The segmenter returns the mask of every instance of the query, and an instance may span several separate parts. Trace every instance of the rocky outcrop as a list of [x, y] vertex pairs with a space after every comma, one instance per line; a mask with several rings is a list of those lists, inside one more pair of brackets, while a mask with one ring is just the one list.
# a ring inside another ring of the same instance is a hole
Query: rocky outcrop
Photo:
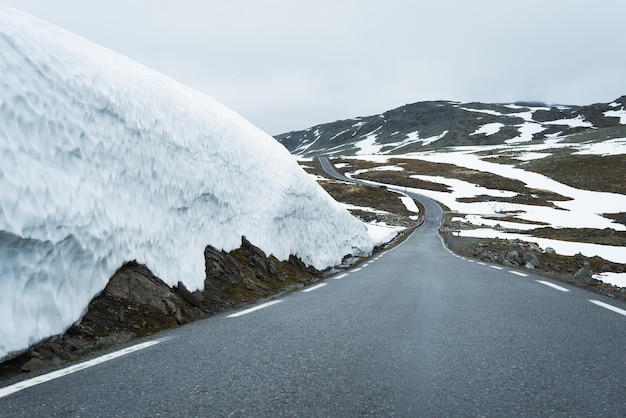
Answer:
[[266, 254], [243, 237], [241, 248], [230, 252], [222, 251], [210, 246], [205, 248], [205, 267], [206, 275], [203, 291], [190, 292], [180, 281], [176, 287], [168, 286], [145, 266], [134, 261], [127, 263], [118, 270], [101, 293], [91, 301], [84, 316], [62, 335], [49, 338], [30, 348], [27, 352], [0, 365], [0, 378], [21, 372], [32, 372], [67, 361], [75, 360], [92, 351], [113, 346], [169, 328], [176, 327], [224, 310], [235, 308], [278, 293], [322, 279], [322, 273], [304, 264], [295, 256], [284, 262]]
[[626, 265], [608, 261], [598, 257], [587, 257], [580, 253], [573, 256], [565, 256], [556, 253], [554, 249], [549, 247], [543, 250], [535, 243], [518, 240], [486, 239], [456, 236], [448, 233], [442, 235], [449, 248], [458, 253], [483, 260], [487, 262], [504, 265], [513, 268], [535, 270], [539, 273], [580, 286], [592, 289], [600, 293], [626, 300], [626, 288], [620, 288], [600, 281], [593, 278], [594, 273], [611, 272], [622, 273], [626, 271]]
[[544, 253], [537, 244], [520, 241], [508, 241], [504, 248], [494, 248], [493, 246], [482, 243], [478, 243], [474, 249], [472, 255], [485, 261], [497, 263], [512, 267], [524, 267], [528, 269], [537, 269], [541, 264], [538, 254]]

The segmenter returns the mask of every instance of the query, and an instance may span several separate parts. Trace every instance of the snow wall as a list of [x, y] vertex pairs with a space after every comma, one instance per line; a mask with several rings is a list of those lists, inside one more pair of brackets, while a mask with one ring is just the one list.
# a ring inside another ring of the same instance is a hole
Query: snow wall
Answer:
[[210, 98], [111, 51], [29, 15], [0, 4], [0, 238], [0, 360], [48, 336], [59, 334], [82, 316], [90, 300], [102, 290], [113, 273], [127, 260], [142, 262], [171, 286], [181, 281], [191, 290], [202, 289], [205, 271], [203, 252], [208, 244], [228, 251], [240, 247], [242, 234], [267, 253], [286, 260], [291, 253], [319, 269], [340, 263], [342, 255], [370, 253], [373, 245], [365, 227], [327, 195], [298, 165], [283, 146], [235, 113]]

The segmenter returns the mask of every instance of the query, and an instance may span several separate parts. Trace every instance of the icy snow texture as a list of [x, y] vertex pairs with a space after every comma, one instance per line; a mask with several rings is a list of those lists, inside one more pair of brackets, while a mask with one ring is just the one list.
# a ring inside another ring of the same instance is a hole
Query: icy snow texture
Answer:
[[265, 251], [285, 260], [292, 253], [318, 268], [340, 263], [346, 253], [369, 253], [373, 246], [365, 226], [329, 197], [298, 165], [283, 146], [229, 109], [203, 95], [115, 53], [33, 17], [0, 4], [0, 230], [0, 358], [65, 329], [80, 317], [92, 297], [102, 290], [116, 269], [130, 259], [146, 264], [170, 285], [182, 281], [191, 291], [203, 287], [204, 271], [203, 251], [207, 243], [229, 251], [240, 246], [242, 234]]

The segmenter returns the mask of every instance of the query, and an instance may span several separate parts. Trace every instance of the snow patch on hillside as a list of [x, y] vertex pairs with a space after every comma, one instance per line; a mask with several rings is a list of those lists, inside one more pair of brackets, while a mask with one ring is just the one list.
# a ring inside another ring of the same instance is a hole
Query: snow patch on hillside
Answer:
[[501, 128], [505, 126], [504, 124], [498, 122], [496, 123], [491, 123], [483, 125], [472, 133], [471, 132], [470, 136], [483, 134], [487, 136], [493, 135], [499, 132]]
[[383, 145], [376, 143], [377, 134], [371, 133], [362, 140], [357, 143], [355, 143], [355, 147], [359, 149], [356, 153], [356, 155], [361, 155], [374, 154], [378, 153], [382, 149]]
[[519, 126], [518, 130], [520, 134], [519, 136], [505, 141], [506, 144], [512, 144], [528, 142], [532, 141], [534, 135], [543, 131], [546, 129], [541, 125], [537, 123], [531, 122], [527, 122]]
[[589, 122], [584, 120], [584, 119], [580, 114], [576, 118], [562, 119], [544, 122], [543, 123], [547, 125], [565, 125], [571, 128], [575, 128], [580, 127], [589, 128], [593, 127], [593, 124]]
[[620, 124], [626, 125], [626, 110], [623, 109], [619, 110], [613, 110], [604, 112], [604, 116], [611, 117], [616, 117], [620, 119]]

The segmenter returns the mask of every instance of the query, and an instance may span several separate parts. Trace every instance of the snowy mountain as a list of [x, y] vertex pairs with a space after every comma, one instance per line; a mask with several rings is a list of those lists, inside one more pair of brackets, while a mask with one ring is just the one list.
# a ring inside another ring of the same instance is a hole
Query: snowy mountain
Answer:
[[582, 106], [561, 106], [536, 103], [494, 104], [453, 102], [447, 101], [420, 102], [403, 106], [380, 114], [318, 125], [305, 130], [277, 135], [276, 139], [284, 145], [295, 155], [306, 157], [321, 155], [334, 155], [403, 154], [430, 149], [439, 149], [452, 146], [469, 146], [542, 143], [556, 137], [572, 136], [577, 141], [593, 141], [626, 137], [626, 131], [626, 95], [611, 103]]
[[343, 255], [370, 253], [374, 244], [365, 226], [329, 197], [298, 165], [285, 148], [231, 110], [205, 96], [113, 52], [24, 13], [0, 5], [0, 255], [0, 359], [43, 338], [60, 333], [80, 317], [92, 297], [102, 290], [111, 276], [125, 261], [138, 260], [171, 285], [181, 280], [190, 291], [201, 287], [204, 279], [204, 249], [208, 244], [227, 251], [239, 247], [242, 235], [267, 253], [286, 260], [292, 253], [317, 269], [340, 263]]

